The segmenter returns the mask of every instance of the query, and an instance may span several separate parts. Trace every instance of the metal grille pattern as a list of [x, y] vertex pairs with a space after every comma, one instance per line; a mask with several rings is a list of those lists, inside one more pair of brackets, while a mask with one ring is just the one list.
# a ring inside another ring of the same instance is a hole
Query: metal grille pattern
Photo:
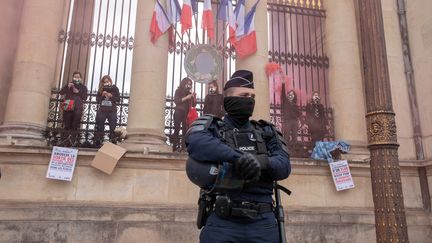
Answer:
[[268, 0], [267, 2], [270, 4], [281, 4], [285, 5], [294, 6], [311, 9], [322, 9], [323, 1], [324, 0]]
[[310, 137], [310, 132], [308, 127], [305, 123], [306, 111], [306, 105], [309, 102], [314, 91], [318, 92], [325, 109], [325, 117], [327, 121], [325, 125], [326, 134], [324, 140], [334, 140], [332, 109], [328, 105], [328, 82], [327, 78], [328, 74], [329, 61], [324, 50], [324, 30], [325, 12], [322, 8], [322, 1], [308, 1], [292, 0], [290, 1], [268, 1], [268, 16], [270, 24], [269, 35], [269, 61], [279, 63], [286, 78], [282, 79], [274, 78], [270, 80], [271, 100], [270, 112], [272, 121], [278, 128], [283, 130], [284, 125], [281, 118], [282, 88], [282, 82], [285, 85], [286, 91], [293, 90], [297, 93], [297, 102], [300, 112], [300, 117], [298, 120], [298, 135], [294, 142], [290, 142], [292, 156], [299, 157], [309, 157], [314, 144]]
[[93, 47], [96, 45], [100, 47], [104, 46], [108, 48], [112, 46], [114, 49], [119, 48], [123, 49], [127, 48], [131, 51], [133, 48], [134, 38], [132, 37], [127, 38], [126, 36], [119, 37], [118, 35], [111, 37], [111, 35], [106, 35], [100, 34], [98, 35], [94, 32], [89, 34], [87, 33], [74, 32], [70, 31], [66, 32], [65, 30], [60, 30], [58, 40], [61, 43], [67, 42], [69, 44], [73, 44]]
[[[227, 26], [220, 21], [215, 21], [215, 40], [210, 41], [206, 36], [206, 33], [201, 28], [201, 18], [203, 7], [203, 1], [197, 1], [199, 13], [193, 16], [193, 28], [183, 35], [181, 35], [181, 24], [176, 24], [176, 33], [173, 40], [170, 43], [169, 50], [167, 78], [166, 108], [165, 115], [165, 133], [169, 139], [168, 143], [171, 144], [172, 136], [174, 129], [173, 117], [175, 104], [174, 103], [174, 93], [180, 82], [187, 75], [184, 69], [184, 60], [186, 51], [196, 44], [210, 44], [217, 48], [223, 58], [223, 66], [218, 83], [220, 91], [228, 77], [235, 71], [235, 58], [236, 58], [234, 49], [227, 41]], [[202, 115], [203, 104], [206, 93], [206, 85], [195, 83], [193, 86], [193, 90], [196, 94], [197, 103], [196, 108], [200, 115]], [[212, 1], [212, 8], [215, 19], [219, 6], [219, 1]]]
[[[63, 47], [62, 61], [60, 67], [58, 83], [52, 91], [46, 136], [49, 145], [70, 145], [87, 147], [92, 146], [95, 127], [95, 120], [97, 108], [96, 97], [100, 79], [103, 75], [110, 75], [114, 83], [119, 89], [121, 98], [117, 108], [118, 127], [126, 127], [127, 123], [133, 49], [137, 0], [69, 0], [70, 9], [67, 23], [58, 35], [58, 41]], [[88, 99], [84, 103], [84, 110], [79, 131], [66, 133], [63, 129], [62, 113], [60, 107], [62, 99], [58, 91], [70, 81], [73, 71], [80, 71], [83, 75], [83, 80], [89, 91]], [[69, 134], [77, 139], [69, 139]], [[108, 131], [107, 122], [104, 129]]]
[[[48, 120], [48, 129], [45, 134], [49, 146], [63, 146], [86, 147], [92, 147], [94, 144], [94, 134], [96, 122], [96, 114], [98, 107], [96, 100], [96, 93], [89, 94], [87, 101], [84, 106], [83, 116], [80, 128], [78, 131], [63, 131], [63, 121], [60, 106], [62, 100], [57, 91], [53, 91], [52, 97], [50, 101]], [[119, 127], [127, 127], [128, 110], [129, 96], [122, 95], [120, 98], [120, 102], [117, 108], [117, 123]], [[110, 131], [107, 122], [105, 125], [105, 131]], [[105, 138], [108, 138], [108, 132], [105, 133]], [[72, 140], [70, 136], [75, 137]]]

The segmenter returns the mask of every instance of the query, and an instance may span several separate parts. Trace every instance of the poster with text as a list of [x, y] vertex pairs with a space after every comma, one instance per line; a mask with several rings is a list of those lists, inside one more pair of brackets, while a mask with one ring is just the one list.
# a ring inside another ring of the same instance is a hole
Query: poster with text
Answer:
[[335, 183], [336, 190], [339, 191], [354, 188], [354, 183], [352, 178], [347, 160], [341, 160], [343, 161], [338, 161], [330, 163], [330, 167], [334, 183]]
[[47, 178], [60, 180], [71, 181], [72, 179], [78, 153], [77, 149], [61, 147], [54, 146], [52, 152], [51, 157], [46, 176]]

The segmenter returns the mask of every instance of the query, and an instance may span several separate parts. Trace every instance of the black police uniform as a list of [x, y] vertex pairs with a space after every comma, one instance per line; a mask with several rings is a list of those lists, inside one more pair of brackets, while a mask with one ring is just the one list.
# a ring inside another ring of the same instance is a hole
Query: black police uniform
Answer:
[[[259, 181], [253, 182], [246, 182], [240, 186], [236, 185], [224, 187], [223, 178], [220, 185], [199, 185], [204, 189], [210, 192], [211, 204], [208, 217], [200, 236], [200, 242], [278, 242], [279, 238], [277, 224], [272, 207], [273, 181], [281, 180], [287, 178], [291, 171], [289, 157], [285, 144], [280, 135], [272, 125], [263, 121], [250, 121], [240, 126], [227, 114], [222, 121], [216, 117], [206, 116], [201, 117], [193, 123], [186, 136], [186, 144], [190, 158], [202, 164], [218, 164], [220, 169], [226, 164], [233, 165], [229, 167], [232, 174], [236, 177], [235, 164], [244, 153], [252, 153], [261, 163], [261, 175]], [[224, 173], [220, 170], [217, 178], [220, 179]], [[234, 182], [241, 180], [237, 176], [237, 180], [230, 180]]]

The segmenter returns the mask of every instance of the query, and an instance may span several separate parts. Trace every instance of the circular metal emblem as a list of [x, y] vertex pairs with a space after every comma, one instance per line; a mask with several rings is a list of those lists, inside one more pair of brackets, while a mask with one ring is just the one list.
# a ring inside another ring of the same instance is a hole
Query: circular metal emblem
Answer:
[[218, 79], [220, 74], [222, 70], [222, 61], [221, 57], [218, 53], [217, 49], [207, 44], [202, 44], [193, 46], [187, 51], [185, 56], [184, 65], [186, 72], [190, 78], [196, 82], [202, 83], [206, 84]]

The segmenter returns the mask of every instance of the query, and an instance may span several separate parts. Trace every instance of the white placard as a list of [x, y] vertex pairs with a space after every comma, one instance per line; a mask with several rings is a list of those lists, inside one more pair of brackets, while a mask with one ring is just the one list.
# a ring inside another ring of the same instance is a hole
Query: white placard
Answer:
[[61, 147], [54, 146], [52, 152], [51, 157], [46, 176], [47, 178], [60, 180], [71, 181], [72, 179], [78, 153], [78, 149], [69, 148]]
[[336, 189], [338, 191], [354, 188], [354, 183], [352, 178], [347, 160], [342, 160], [335, 162], [329, 163], [331, 172]]

